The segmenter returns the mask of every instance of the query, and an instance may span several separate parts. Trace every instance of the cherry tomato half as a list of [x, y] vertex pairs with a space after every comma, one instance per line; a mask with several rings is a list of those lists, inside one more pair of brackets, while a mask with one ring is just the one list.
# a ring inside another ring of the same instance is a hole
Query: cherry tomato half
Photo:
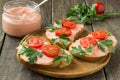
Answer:
[[108, 33], [102, 30], [98, 30], [94, 32], [92, 32], [92, 36], [97, 39], [102, 40], [106, 38], [107, 38], [108, 34]]
[[74, 29], [76, 27], [76, 23], [72, 21], [64, 19], [62, 21], [62, 26], [67, 28], [70, 29]]
[[28, 40], [26, 45], [32, 48], [40, 48], [44, 43], [44, 42], [41, 38], [37, 37], [33, 37]]
[[96, 2], [95, 5], [95, 9], [97, 14], [104, 14], [105, 10], [105, 7], [103, 3], [101, 2]]
[[92, 45], [93, 46], [95, 46], [97, 43], [95, 39], [91, 37], [85, 37], [81, 39], [80, 42], [81, 46], [84, 48], [86, 48]]
[[56, 36], [63, 36], [61, 35], [66, 34], [68, 36], [72, 35], [72, 31], [69, 29], [62, 27], [64, 28], [57, 29], [55, 33]]
[[60, 52], [59, 48], [55, 45], [46, 45], [41, 48], [42, 51], [46, 56], [54, 58], [56, 56], [60, 53]]

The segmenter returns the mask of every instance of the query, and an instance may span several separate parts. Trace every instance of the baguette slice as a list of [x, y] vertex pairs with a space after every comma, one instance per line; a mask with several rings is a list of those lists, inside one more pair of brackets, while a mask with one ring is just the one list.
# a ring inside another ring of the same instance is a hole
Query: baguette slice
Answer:
[[[26, 40], [28, 40], [28, 37], [27, 39], [23, 39], [25, 40], [21, 42], [21, 44], [17, 47], [17, 55], [16, 55], [18, 60], [25, 65], [32, 67], [39, 68], [62, 68], [68, 66], [69, 66], [72, 61], [68, 64], [67, 65], [65, 58], [63, 61], [59, 62], [53, 63], [54, 58], [49, 57], [44, 54], [42, 54], [42, 57], [37, 56], [37, 60], [32, 64], [30, 63], [27, 56], [25, 55], [27, 54], [22, 53], [24, 54], [18, 54], [18, 53], [22, 48], [24, 46], [20, 45], [23, 43], [24, 44], [26, 44]], [[45, 41], [44, 44], [45, 45], [51, 45], [50, 42]], [[71, 55], [69, 51], [65, 50], [63, 50], [67, 53], [65, 54], [68, 55], [70, 54]], [[57, 56], [60, 56], [64, 54], [60, 51], [59, 55]], [[41, 51], [40, 49], [38, 50], [36, 51], [38, 51], [42, 52]], [[35, 36], [30, 36], [33, 37], [37, 37]]]
[[[70, 39], [70, 42], [68, 43], [66, 48], [68, 48], [69, 45], [78, 38], [79, 35], [83, 32], [84, 24], [76, 24], [76, 28], [72, 29], [71, 28], [72, 35], [68, 37], [66, 37]], [[53, 39], [59, 38], [59, 37], [55, 35], [55, 31], [53, 32], [49, 31], [52, 29], [47, 29], [45, 34], [48, 40], [52, 43], [53, 43], [52, 40]], [[56, 43], [57, 45], [63, 47], [61, 48], [65, 48], [63, 44], [59, 41], [59, 42]], [[55, 23], [52, 25], [57, 26], [59, 26]]]
[[[80, 41], [82, 38], [79, 39], [75, 41], [75, 42], [70, 45], [69, 50], [73, 55], [81, 59], [93, 62], [98, 60], [106, 56], [110, 53], [110, 49], [107, 47], [105, 47], [105, 52], [102, 51], [98, 46], [99, 45], [97, 45], [93, 47], [93, 51], [88, 53], [87, 54], [87, 55], [82, 56], [75, 54], [74, 53], [72, 49], [72, 47], [76, 47], [81, 46], [81, 47], [84, 51], [86, 49], [82, 47], [80, 43]], [[112, 45], [115, 50], [117, 44], [117, 40], [116, 40], [115, 36], [111, 35], [107, 37], [106, 40], [112, 40], [113, 41], [113, 45]], [[92, 35], [90, 34], [87, 36], [85, 37], [92, 37]], [[84, 38], [84, 37], [83, 36], [83, 38]]]

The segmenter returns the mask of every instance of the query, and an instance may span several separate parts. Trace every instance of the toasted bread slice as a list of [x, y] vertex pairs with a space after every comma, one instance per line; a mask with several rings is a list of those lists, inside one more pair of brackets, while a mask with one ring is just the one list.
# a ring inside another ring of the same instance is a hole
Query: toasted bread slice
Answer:
[[[34, 67], [37, 68], [62, 68], [67, 66], [71, 64], [72, 60], [71, 61], [69, 64], [66, 62], [66, 59], [64, 59], [61, 61], [60, 61], [53, 63], [53, 61], [55, 58], [55, 57], [53, 58], [46, 56], [43, 52], [42, 57], [37, 56], [37, 58], [34, 62], [34, 63], [31, 64], [29, 61], [29, 58], [28, 60], [29, 56], [28, 58], [25, 53], [19, 54], [18, 55], [19, 51], [23, 48], [22, 44], [21, 46], [22, 42], [25, 46], [26, 44], [26, 40], [30, 39], [32, 37], [36, 37], [36, 36], [31, 36], [29, 37], [28, 37], [21, 41], [21, 44], [17, 47], [17, 59], [22, 63], [28, 66]], [[67, 54], [64, 54], [60, 49], [60, 52], [58, 56], [64, 56], [71, 55], [72, 56], [70, 52], [68, 51], [63, 49], [61, 50], [65, 50], [63, 51]], [[51, 45], [50, 42], [47, 41], [47, 43], [45, 40], [44, 45]], [[34, 49], [41, 52], [41, 50], [39, 49], [40, 50]], [[37, 38], [38, 37], [40, 36], [37, 36]]]
[[[66, 38], [69, 38], [70, 40], [66, 46], [66, 48], [64, 46], [62, 43], [63, 42], [58, 41], [56, 44], [59, 46], [61, 46], [61, 47], [66, 49], [67, 48], [68, 48], [69, 45], [78, 38], [79, 35], [83, 32], [84, 24], [77, 24], [76, 27], [77, 28], [71, 29], [72, 35]], [[53, 32], [49, 31], [52, 29], [47, 29], [45, 34], [48, 40], [52, 43], [53, 43], [52, 40], [52, 39], [61, 38], [55, 35], [55, 31]], [[56, 26], [57, 26], [57, 24], [53, 24]]]
[[[82, 44], [81, 46], [80, 41], [82, 38], [79, 39], [75, 41], [75, 42], [70, 45], [69, 50], [73, 55], [81, 59], [94, 62], [95, 61], [96, 61], [106, 56], [110, 53], [111, 53], [110, 49], [107, 47], [105, 47], [105, 51], [103, 51], [98, 47], [98, 43], [96, 46], [93, 46], [93, 51], [91, 52], [86, 52], [86, 55], [77, 55], [80, 53], [76, 54], [74, 53], [72, 48], [74, 47], [78, 48], [79, 45], [85, 52], [86, 49], [82, 47]], [[115, 37], [112, 35], [109, 36], [105, 39], [108, 40], [112, 40], [113, 42], [112, 46], [115, 50], [116, 44], [117, 46], [117, 41]], [[91, 33], [90, 35], [89, 35], [85, 37], [91, 36], [92, 37]], [[83, 38], [84, 38], [84, 37], [83, 36]]]

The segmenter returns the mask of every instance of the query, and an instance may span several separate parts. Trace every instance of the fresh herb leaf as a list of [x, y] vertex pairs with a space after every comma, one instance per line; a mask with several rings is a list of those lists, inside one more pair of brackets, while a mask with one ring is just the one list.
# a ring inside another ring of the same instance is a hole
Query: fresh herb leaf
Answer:
[[28, 57], [29, 62], [32, 64], [37, 60], [37, 56], [42, 57], [42, 52], [40, 52], [29, 47], [26, 47], [22, 46], [22, 50], [21, 48], [18, 52], [19, 55], [24, 54]]
[[90, 47], [86, 48], [86, 52], [88, 53], [93, 52], [93, 46], [88, 46]]
[[66, 47], [70, 44], [71, 40], [69, 38], [68, 39], [66, 34], [62, 34], [64, 35], [60, 36], [60, 38], [58, 38], [52, 39], [52, 43], [55, 44], [59, 42], [59, 40], [62, 44], [64, 48], [68, 48]]
[[112, 33], [108, 31], [108, 33], [107, 31], [109, 37], [110, 35], [111, 37]]
[[68, 39], [65, 34], [63, 35], [59, 38], [60, 40], [60, 41], [64, 47], [65, 48], [67, 48], [68, 44], [70, 44], [71, 39], [70, 41], [69, 37]]
[[37, 52], [38, 56], [41, 57], [42, 57], [43, 52], [42, 54], [42, 52]]
[[63, 62], [65, 60], [67, 64], [70, 64], [71, 60], [72, 62], [73, 57], [70, 53], [69, 55], [61, 56], [56, 56], [53, 61], [53, 63]]
[[99, 42], [98, 41], [98, 46], [104, 53], [105, 51], [104, 45]]
[[113, 41], [111, 40], [103, 40], [99, 42], [101, 43], [108, 47], [113, 45]]
[[54, 32], [57, 28], [58, 30], [58, 27], [54, 26], [50, 24], [46, 27], [51, 30], [50, 31], [50, 32]]
[[72, 51], [74, 55], [75, 54], [79, 56], [84, 56], [88, 54], [83, 50], [82, 50], [81, 46], [77, 46], [79, 47], [72, 47]]
[[62, 54], [66, 55], [67, 53], [64, 51], [65, 50], [59, 47], [60, 50]]
[[58, 26], [60, 29], [62, 26], [62, 22], [58, 21], [55, 21], [55, 22]]
[[100, 40], [102, 41], [98, 41], [98, 46], [101, 50], [105, 52], [105, 46], [109, 48], [110, 50], [110, 52], [114, 53], [115, 51], [115, 49], [113, 47], [113, 41], [111, 40]]
[[55, 44], [59, 42], [59, 39], [57, 38], [53, 39], [52, 38], [52, 43]]
[[111, 53], [115, 53], [115, 50], [113, 46], [109, 46], [110, 51]]
[[73, 58], [73, 56], [71, 55], [67, 55], [66, 58], [66, 63], [69, 64], [70, 64]]
[[27, 56], [29, 60], [30, 63], [33, 64], [35, 60], [36, 62], [37, 58], [37, 55], [35, 54], [29, 53], [32, 54]]
[[63, 56], [56, 56], [52, 62], [54, 63], [52, 64], [56, 63], [61, 62], [66, 58]]
[[83, 23], [90, 24], [95, 20], [100, 20], [101, 21], [108, 17], [115, 16], [120, 16], [120, 13], [107, 13], [98, 15], [96, 12], [95, 8], [95, 4], [90, 5], [90, 6], [84, 4], [86, 3], [81, 3], [79, 4], [78, 4], [73, 7], [67, 11], [66, 15], [69, 19], [69, 17], [73, 17], [72, 18], [72, 19], [76, 21], [76, 20], [77, 19], [73, 19], [74, 16], [76, 18], [76, 16], [79, 20], [79, 23]]

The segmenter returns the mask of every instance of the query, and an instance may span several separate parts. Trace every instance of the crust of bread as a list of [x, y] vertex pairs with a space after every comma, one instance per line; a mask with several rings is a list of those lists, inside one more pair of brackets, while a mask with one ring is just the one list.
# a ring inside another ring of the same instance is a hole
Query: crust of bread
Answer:
[[[105, 56], [102, 56], [102, 57], [76, 56], [75, 54], [74, 56], [78, 57], [78, 58], [83, 59], [83, 60], [90, 61], [90, 62], [94, 62], [102, 58], [105, 57]], [[106, 55], [106, 56], [108, 56]]]
[[18, 54], [16, 56], [19, 61], [25, 65], [30, 67], [39, 68], [44, 68], [42, 69], [47, 68], [61, 68], [69, 66], [71, 64], [68, 64], [64, 61], [60, 63], [56, 63], [49, 65], [37, 64], [30, 64], [30, 63], [25, 61], [21, 58], [20, 57]]

